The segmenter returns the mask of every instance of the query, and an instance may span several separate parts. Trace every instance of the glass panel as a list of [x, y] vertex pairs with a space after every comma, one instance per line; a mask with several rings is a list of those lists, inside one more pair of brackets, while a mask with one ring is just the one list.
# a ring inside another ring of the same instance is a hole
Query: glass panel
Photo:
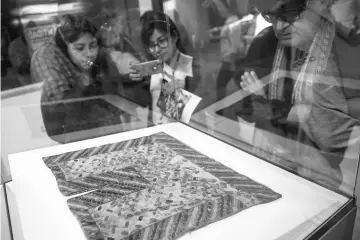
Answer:
[[[311, 211], [297, 212], [301, 223], [295, 228], [284, 232], [283, 239], [306, 236], [341, 208], [354, 194], [360, 151], [360, 72], [357, 59], [360, 54], [360, 34], [359, 1], [303, 0], [80, 0], [43, 1], [39, 0], [4, 0], [2, 6], [2, 69], [1, 120], [2, 136], [1, 151], [2, 183], [11, 180], [7, 159], [9, 154], [79, 141], [161, 125], [183, 137], [182, 128], [197, 136], [210, 135], [203, 144], [213, 143], [214, 137], [223, 141], [217, 144], [223, 153], [232, 144], [230, 156], [242, 153], [241, 158], [255, 162], [263, 169], [304, 187], [306, 193], [309, 182], [311, 198], [318, 192], [327, 206], [318, 209], [318, 205], [311, 205]], [[201, 145], [189, 133], [188, 140], [201, 149]], [[303, 208], [309, 201], [305, 193], [301, 203]], [[279, 201], [285, 201], [290, 188], [284, 185], [286, 196]], [[215, 154], [214, 146], [208, 153]], [[165, 124], [179, 122], [176, 126]]]
[[249, 1], [245, 0], [223, 1], [212, 0], [208, 1], [183, 1], [169, 0], [164, 2], [164, 9], [169, 16], [174, 19], [179, 29], [186, 29], [185, 42], [189, 39], [193, 50], [187, 53], [195, 58], [199, 66], [199, 77], [192, 79], [199, 85], [191, 91], [202, 98], [200, 105], [191, 119], [190, 125], [196, 127], [262, 158], [332, 190], [352, 195], [354, 192], [358, 166], [360, 145], [359, 134], [360, 75], [356, 60], [360, 50], [359, 24], [355, 1], [340, 1], [334, 5], [331, 0], [321, 4], [322, 8], [318, 7], [316, 0], [306, 5], [306, 1]]
[[[333, 1], [304, 1], [286, 0], [282, 1], [240, 0], [227, 1], [208, 0], [186, 1], [169, 0], [164, 2], [164, 11], [175, 20], [179, 29], [186, 29], [195, 52], [188, 52], [199, 65], [199, 77], [191, 79], [198, 83], [198, 87], [189, 91], [202, 98], [200, 105], [191, 118], [190, 125], [317, 184], [346, 196], [353, 196], [357, 180], [360, 146], [360, 71], [357, 65], [357, 59], [360, 53], [360, 28], [358, 10], [360, 5], [354, 1], [338, 1], [333, 5]], [[309, 222], [316, 226], [325, 212], [319, 211], [314, 218], [309, 217], [307, 221], [286, 233], [281, 239], [301, 239], [307, 235], [306, 226]]]
[[[145, 12], [153, 9], [152, 0], [131, 1], [127, 0], [92, 1], [88, 0], [80, 1], [23, 1], [4, 1], [2, 12], [2, 113], [2, 178], [4, 182], [11, 179], [7, 160], [8, 154], [87, 139], [148, 127], [154, 125], [150, 120], [149, 103], [151, 99], [148, 80], [134, 81], [129, 78], [130, 64], [136, 64], [147, 60], [147, 54], [140, 40], [140, 16]], [[157, 3], [154, 6], [158, 8], [162, 4]]]
[[[283, 5], [279, 3], [243, 0], [152, 1], [148, 0], [134, 1], [23, 1], [5, 1], [2, 13], [2, 91], [2, 123], [4, 139], [22, 139], [24, 143], [9, 147], [12, 141], [3, 141], [3, 157], [10, 153], [56, 144], [81, 140], [103, 135], [177, 121], [182, 121], [273, 163], [286, 168], [310, 180], [336, 191], [353, 194], [356, 180], [359, 146], [359, 72], [355, 60], [359, 50], [359, 18], [356, 14], [357, 1], [340, 1], [333, 5], [328, 0], [321, 12], [315, 4], [305, 5], [291, 1]], [[167, 14], [164, 19], [159, 18], [157, 24], [165, 19], [167, 33], [141, 34], [144, 27], [148, 27], [150, 10], [163, 11]], [[90, 39], [85, 36], [78, 44], [74, 39], [79, 40], [79, 34], [70, 31], [71, 27], [87, 29], [90, 33]], [[21, 135], [14, 135], [10, 126], [14, 118], [22, 120], [18, 125], [24, 128]], [[57, 48], [46, 53], [39, 51], [50, 42]], [[162, 76], [155, 80], [150, 75], [162, 70]], [[47, 55], [56, 55], [60, 48], [62, 58]], [[96, 42], [91, 42], [91, 36], [96, 36]], [[102, 129], [85, 133], [88, 129]], [[118, 104], [122, 105], [119, 110], [113, 106]], [[106, 79], [100, 88], [101, 78]], [[80, 21], [81, 16], [89, 21]], [[105, 126], [120, 126], [113, 129]], [[178, 79], [171, 83], [167, 79]], [[274, 31], [271, 25], [277, 26]]]

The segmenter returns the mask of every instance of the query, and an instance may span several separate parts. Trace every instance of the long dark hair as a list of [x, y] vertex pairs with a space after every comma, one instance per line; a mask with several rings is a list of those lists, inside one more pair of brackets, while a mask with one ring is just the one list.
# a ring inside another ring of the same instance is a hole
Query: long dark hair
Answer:
[[[55, 42], [58, 48], [71, 60], [68, 51], [67, 43], [71, 43], [77, 41], [82, 35], [87, 33], [90, 34], [96, 38], [99, 46], [102, 46], [100, 36], [97, 29], [91, 21], [82, 16], [76, 15], [72, 15], [68, 14], [63, 16], [60, 20], [61, 26], [57, 28], [55, 36]], [[106, 69], [107, 65], [100, 53], [100, 49], [94, 65], [92, 69], [92, 77], [95, 77], [102, 70]]]
[[177, 49], [184, 54], [186, 54], [186, 52], [180, 39], [180, 33], [177, 26], [176, 25], [171, 19], [169, 16], [161, 12], [151, 11], [152, 12], [147, 12], [147, 15], [143, 19], [141, 34], [141, 38], [142, 42], [146, 48], [148, 48], [150, 41], [150, 39], [156, 29], [167, 34], [169, 30], [171, 38], [172, 37], [176, 37], [178, 38], [176, 44]]
[[77, 41], [83, 34], [88, 33], [92, 35], [93, 36], [98, 38], [97, 31], [96, 27], [87, 19], [85, 17], [81, 16], [72, 15], [68, 14], [63, 16], [60, 21], [61, 22], [61, 26], [57, 28], [55, 36], [55, 42], [58, 47], [66, 54], [67, 54], [67, 44], [65, 43], [71, 43]]

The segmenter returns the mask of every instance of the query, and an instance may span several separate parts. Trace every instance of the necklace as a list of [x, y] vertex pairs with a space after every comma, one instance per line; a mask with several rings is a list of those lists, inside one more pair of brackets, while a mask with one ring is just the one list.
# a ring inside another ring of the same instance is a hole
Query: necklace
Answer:
[[[300, 51], [301, 52], [297, 52], [296, 55], [294, 62], [292, 64], [292, 68], [296, 68], [302, 66], [308, 58], [309, 54], [308, 52]], [[311, 62], [315, 61], [315, 57], [313, 56], [311, 56], [308, 61]]]
[[[174, 92], [175, 91], [177, 86], [176, 85], [175, 77], [175, 73], [177, 69], [180, 57], [180, 55], [181, 55], [179, 51], [177, 51], [176, 61], [173, 68], [171, 76], [172, 80], [171, 78], [172, 82]], [[162, 78], [165, 79], [164, 75], [164, 71], [162, 71]], [[169, 67], [171, 68], [170, 65]]]
[[172, 78], [173, 82], [174, 90], [176, 90], [176, 86], [175, 75], [176, 69], [177, 71], [178, 64], [180, 57], [180, 53], [181, 52], [177, 51], [176, 61], [174, 65], [174, 67], [172, 73]]
[[[173, 68], [172, 73], [172, 81], [173, 81], [172, 85], [173, 89], [172, 88], [170, 92], [168, 87], [166, 87], [166, 83], [165, 84], [162, 84], [161, 91], [164, 96], [165, 96], [168, 94], [167, 98], [169, 99], [171, 95], [172, 92], [173, 94], [176, 90], [175, 75], [175, 73], [177, 69], [179, 60], [181, 55], [179, 51], [177, 51], [177, 54], [176, 61]], [[164, 115], [162, 113], [160, 117], [160, 122], [164, 121], [163, 120]], [[165, 80], [164, 73], [164, 69], [162, 72], [163, 83]], [[177, 113], [176, 116], [178, 116], [178, 111], [176, 108]], [[165, 110], [167, 107], [166, 105]], [[171, 84], [169, 83], [167, 83], [167, 84]], [[169, 67], [171, 68], [170, 65]], [[167, 105], [166, 102], [165, 104]]]

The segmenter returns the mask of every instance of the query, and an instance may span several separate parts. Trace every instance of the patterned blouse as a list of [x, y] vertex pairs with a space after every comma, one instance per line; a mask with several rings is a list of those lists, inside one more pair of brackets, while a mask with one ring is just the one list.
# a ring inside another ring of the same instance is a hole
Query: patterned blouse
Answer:
[[[45, 128], [49, 136], [60, 136], [67, 133], [73, 132], [75, 127], [77, 130], [84, 130], [91, 129], [100, 124], [107, 126], [118, 124], [119, 117], [108, 117], [109, 113], [104, 113], [100, 105], [85, 100], [80, 102], [75, 101], [65, 102], [61, 100], [65, 100], [114, 93], [121, 91], [121, 77], [114, 62], [112, 61], [108, 52], [100, 48], [98, 57], [94, 67], [92, 77], [88, 86], [82, 86], [83, 78], [86, 77], [57, 46], [55, 42], [51, 41], [38, 48], [33, 55], [31, 62], [31, 73], [34, 82], [43, 82], [41, 101], [41, 109]], [[74, 141], [65, 136], [62, 138], [52, 138], [56, 141], [62, 143]], [[85, 124], [83, 119], [86, 119]], [[80, 129], [76, 126], [81, 126]]]
[[121, 84], [120, 75], [114, 62], [112, 62], [108, 52], [104, 49], [100, 49], [98, 58], [96, 62], [99, 69], [92, 79], [90, 86], [86, 87], [81, 85], [82, 79], [86, 77], [56, 45], [54, 41], [50, 41], [39, 48], [34, 54], [31, 61], [31, 74], [34, 82], [43, 82], [43, 85], [41, 101], [44, 102], [58, 101], [68, 98], [66, 94], [71, 94], [71, 96], [82, 97], [95, 94], [89, 94], [90, 89], [93, 89], [96, 85], [98, 89], [95, 95], [102, 93], [112, 93], [118, 89]]

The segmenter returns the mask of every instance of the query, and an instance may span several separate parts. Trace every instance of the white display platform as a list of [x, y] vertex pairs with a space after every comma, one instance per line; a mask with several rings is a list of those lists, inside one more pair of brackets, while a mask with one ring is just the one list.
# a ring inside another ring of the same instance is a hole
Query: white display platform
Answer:
[[243, 239], [249, 240], [284, 239], [301, 239], [311, 233], [345, 204], [349, 199], [290, 173], [196, 130], [181, 123], [174, 123], [165, 125], [107, 136], [95, 139], [10, 155], [9, 160], [13, 182], [7, 185], [14, 199], [9, 199], [11, 215], [20, 218], [12, 221], [13, 229], [22, 229], [21, 233], [14, 233], [14, 235], [23, 236], [23, 240], [72, 240], [85, 240], [84, 235], [77, 221], [68, 208], [65, 197], [59, 192], [55, 178], [52, 173], [43, 162], [42, 157], [132, 139], [160, 132], [164, 132], [174, 137], [200, 152], [243, 174], [281, 194], [282, 198], [270, 203], [253, 207], [245, 210], [233, 216], [181, 237], [180, 240], [196, 240]]

